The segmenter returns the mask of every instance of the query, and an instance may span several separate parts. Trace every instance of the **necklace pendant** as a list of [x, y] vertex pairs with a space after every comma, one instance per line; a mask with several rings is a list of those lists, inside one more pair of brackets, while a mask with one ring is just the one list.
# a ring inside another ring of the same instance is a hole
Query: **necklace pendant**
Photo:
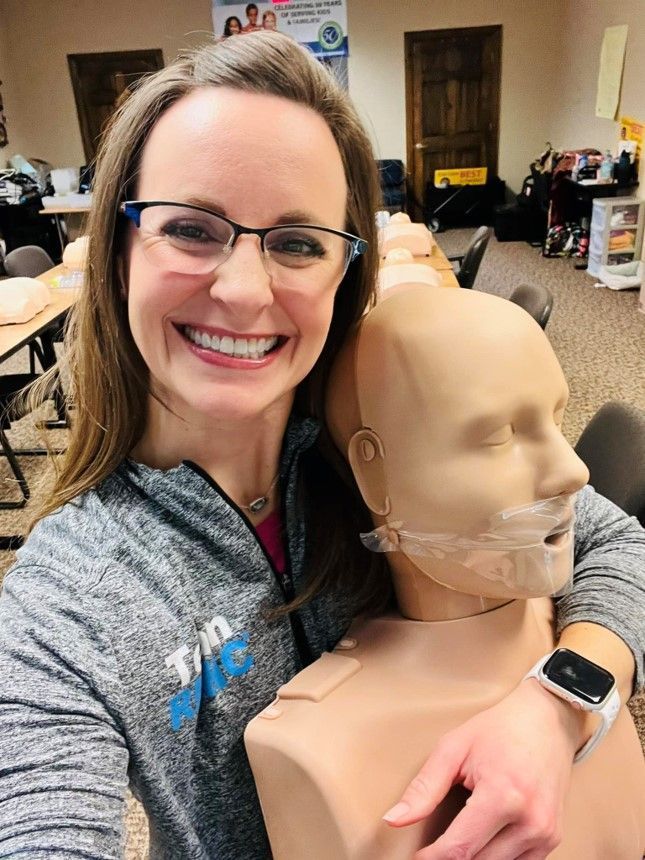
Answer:
[[268, 502], [268, 496], [260, 496], [249, 503], [248, 508], [253, 513], [258, 513], [265, 507]]

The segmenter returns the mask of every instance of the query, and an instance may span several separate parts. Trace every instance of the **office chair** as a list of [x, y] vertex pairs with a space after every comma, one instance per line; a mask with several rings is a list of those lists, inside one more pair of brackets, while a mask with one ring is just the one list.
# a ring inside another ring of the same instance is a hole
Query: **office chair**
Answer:
[[376, 161], [380, 180], [383, 207], [392, 213], [399, 211], [406, 212], [406, 180], [404, 164], [400, 159], [384, 159]]
[[549, 289], [542, 285], [534, 285], [524, 284], [517, 287], [510, 296], [509, 300], [522, 307], [538, 322], [542, 329], [545, 329], [553, 307], [553, 294]]
[[54, 262], [47, 252], [41, 247], [34, 245], [28, 245], [11, 250], [6, 256], [4, 263], [7, 274], [11, 277], [29, 277], [34, 278], [46, 271], [54, 266]]
[[600, 493], [623, 509], [628, 514], [634, 516], [645, 526], [645, 411], [633, 405], [621, 402], [612, 401], [603, 405], [591, 419], [583, 431], [575, 446], [575, 451], [589, 468], [591, 485]]
[[46, 251], [55, 263], [60, 262], [61, 255], [60, 243], [54, 217], [40, 215], [39, 211], [43, 208], [41, 198], [36, 198], [27, 204], [7, 205], [0, 205], [0, 234], [5, 242], [5, 255], [14, 250], [26, 246], [39, 246]]
[[491, 228], [486, 226], [481, 226], [474, 234], [464, 254], [448, 256], [449, 261], [458, 263], [459, 267], [455, 274], [461, 288], [472, 289], [484, 254], [491, 235]]

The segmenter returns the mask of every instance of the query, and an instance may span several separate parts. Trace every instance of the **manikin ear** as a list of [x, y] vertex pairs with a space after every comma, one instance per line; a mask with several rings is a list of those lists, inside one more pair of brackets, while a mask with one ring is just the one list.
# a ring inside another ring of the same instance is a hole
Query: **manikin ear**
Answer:
[[350, 439], [348, 449], [348, 458], [359, 489], [366, 504], [373, 513], [383, 516], [388, 516], [391, 508], [385, 476], [384, 449], [381, 439], [376, 433], [368, 428], [361, 428]]

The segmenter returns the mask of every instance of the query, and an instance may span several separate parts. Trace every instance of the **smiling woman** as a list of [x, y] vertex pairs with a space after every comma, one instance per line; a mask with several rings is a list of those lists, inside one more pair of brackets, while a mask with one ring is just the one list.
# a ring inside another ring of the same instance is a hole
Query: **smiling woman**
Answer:
[[[327, 123], [312, 108], [272, 95], [202, 87], [173, 104], [156, 123], [143, 148], [135, 190], [141, 201], [174, 199], [181, 203], [199, 196], [223, 215], [180, 207], [170, 218], [167, 206], [142, 208], [139, 230], [130, 225], [124, 247], [130, 331], [150, 373], [153, 393], [148, 427], [137, 444], [137, 456], [153, 466], [163, 465], [153, 455], [163, 445], [163, 461], [189, 459], [200, 462], [238, 503], [271, 480], [277, 469], [279, 448], [296, 390], [320, 356], [332, 318], [335, 295], [350, 260], [345, 247], [355, 236], [345, 238], [347, 187], [340, 152]], [[241, 421], [244, 427], [245, 451], [221, 464], [221, 450], [212, 455], [214, 432], [239, 434]], [[257, 360], [221, 348], [254, 339], [274, 342], [274, 347]], [[206, 350], [184, 335], [187, 327], [220, 340], [220, 351]], [[262, 231], [285, 222], [293, 211], [305, 212], [312, 227], [283, 227], [263, 235]], [[320, 249], [313, 257], [302, 251], [295, 266], [293, 249], [299, 236]], [[240, 221], [261, 225], [260, 236], [233, 225]], [[263, 133], [276, 115], [281, 119], [269, 139]], [[208, 171], [206, 165], [218, 163], [218, 171]], [[325, 237], [326, 254], [316, 236]]]
[[[377, 256], [373, 213], [378, 207], [378, 183], [371, 147], [349, 101], [322, 66], [292, 40], [266, 31], [203, 49], [142, 82], [113, 118], [96, 168], [87, 287], [76, 306], [66, 345], [76, 404], [69, 448], [53, 491], [15, 569], [4, 580], [0, 652], [12, 652], [5, 612], [21, 627], [27, 591], [35, 597], [28, 571], [48, 558], [38, 604], [53, 614], [33, 640], [32, 705], [44, 708], [55, 666], [35, 658], [47, 628], [61, 643], [70, 672], [58, 693], [69, 698], [71, 733], [33, 726], [19, 745], [1, 751], [19, 774], [27, 747], [41, 760], [39, 784], [48, 784], [28, 813], [39, 823], [18, 833], [18, 846], [113, 857], [119, 843], [125, 774], [150, 816], [154, 856], [266, 857], [266, 838], [241, 740], [245, 724], [301, 665], [341, 636], [351, 616], [350, 601], [330, 592], [290, 617], [283, 606], [313, 590], [306, 582], [304, 525], [324, 488], [337, 484], [315, 446], [324, 383], [333, 353], [373, 299]], [[334, 562], [357, 515], [340, 489], [318, 527], [332, 532], [324, 541], [309, 528], [306, 566], [313, 579]], [[60, 793], [72, 791], [71, 826], [60, 832], [55, 811]], [[0, 819], [0, 845], [13, 818], [5, 804]], [[15, 719], [1, 709], [14, 693], [0, 688], [0, 722]], [[71, 628], [65, 620], [75, 593], [79, 602]], [[47, 762], [70, 761], [63, 774]], [[77, 686], [82, 677], [93, 679], [85, 693]]]
[[[118, 109], [106, 134], [96, 169], [85, 285], [65, 342], [75, 404], [70, 442], [51, 495], [5, 583], [0, 602], [0, 854], [112, 858], [120, 854], [125, 786], [144, 802], [151, 824], [151, 856], [264, 860], [270, 849], [242, 741], [244, 727], [300, 668], [337, 643], [357, 610], [382, 608], [391, 591], [382, 560], [364, 551], [357, 536], [371, 524], [355, 490], [332, 470], [320, 426], [326, 381], [338, 350], [374, 299], [377, 256], [374, 214], [378, 206], [378, 182], [369, 140], [345, 94], [317, 61], [286, 36], [264, 31], [206, 46], [144, 80]], [[548, 783], [549, 810], [556, 806], [581, 730], [578, 721], [525, 687], [500, 712], [525, 734], [528, 722], [554, 776]], [[499, 749], [500, 730], [491, 723], [471, 749], [486, 752], [485, 776], [521, 777], [533, 798], [545, 772], [536, 757]], [[496, 804], [481, 816], [480, 827], [493, 834], [503, 827]], [[623, 665], [622, 685], [630, 685], [634, 659], [616, 636]], [[617, 519], [613, 557], [632, 539], [629, 527]], [[525, 826], [533, 832], [540, 808]]]

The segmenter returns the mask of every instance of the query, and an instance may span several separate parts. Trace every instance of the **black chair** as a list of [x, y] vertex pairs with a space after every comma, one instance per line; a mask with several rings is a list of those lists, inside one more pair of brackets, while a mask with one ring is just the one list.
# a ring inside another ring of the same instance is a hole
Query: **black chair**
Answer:
[[4, 262], [6, 273], [11, 277], [28, 277], [35, 278], [41, 274], [54, 266], [54, 262], [46, 250], [36, 245], [27, 245], [15, 249], [9, 252], [6, 256]]
[[472, 289], [483, 257], [491, 235], [491, 228], [486, 226], [481, 226], [477, 230], [471, 240], [464, 254], [448, 256], [449, 261], [458, 263], [459, 267], [455, 274], [461, 288]]
[[634, 516], [645, 526], [645, 411], [627, 403], [613, 401], [605, 404], [595, 413], [581, 434], [575, 447], [576, 452], [589, 468], [591, 485], [600, 493], [615, 503], [628, 514]]
[[538, 322], [542, 329], [545, 329], [553, 307], [553, 294], [548, 288], [542, 285], [534, 285], [524, 284], [517, 287], [509, 297], [510, 300], [523, 308]]
[[395, 159], [385, 159], [376, 161], [379, 174], [383, 207], [392, 213], [399, 211], [406, 211], [407, 202], [405, 169], [402, 161]]
[[37, 245], [44, 249], [57, 264], [61, 259], [61, 248], [54, 216], [39, 215], [39, 211], [43, 208], [41, 198], [36, 198], [25, 204], [0, 205], [0, 233], [5, 243], [5, 252], [7, 256], [12, 250], [29, 245]]

